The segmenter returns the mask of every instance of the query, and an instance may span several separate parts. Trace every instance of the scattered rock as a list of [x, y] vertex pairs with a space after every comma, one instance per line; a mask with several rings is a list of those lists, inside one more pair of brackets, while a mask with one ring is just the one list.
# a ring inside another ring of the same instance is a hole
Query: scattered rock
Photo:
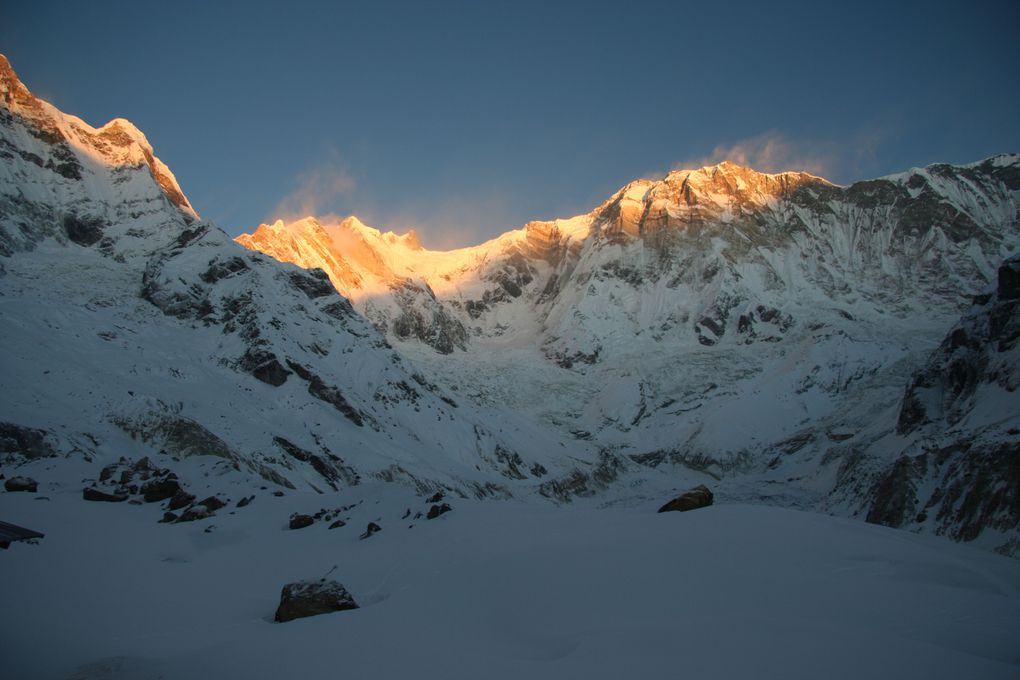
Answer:
[[442, 503], [441, 505], [432, 505], [425, 517], [430, 520], [437, 518], [441, 515], [452, 510], [451, 506], [446, 503]]
[[346, 522], [342, 520], [336, 520], [327, 528], [331, 530], [340, 527], [346, 526]]
[[313, 517], [305, 514], [295, 514], [290, 517], [289, 528], [293, 530], [305, 528], [312, 525], [315, 521]]
[[382, 530], [381, 526], [373, 522], [367, 524], [366, 531], [359, 538], [363, 540], [368, 538], [374, 534]]
[[274, 491], [273, 494], [274, 497], [282, 497], [286, 494], [282, 491]]
[[83, 499], [88, 501], [109, 502], [121, 502], [126, 501], [128, 497], [122, 494], [117, 494], [107, 493], [94, 487], [86, 487], [83, 491]]
[[5, 490], [9, 492], [29, 492], [33, 493], [37, 492], [38, 484], [36, 480], [28, 477], [19, 476], [7, 479], [4, 483]]
[[246, 507], [256, 497], [253, 495], [243, 498], [237, 502], [236, 507], [239, 508]]
[[699, 485], [665, 504], [658, 511], [659, 513], [677, 511], [682, 512], [709, 506], [713, 504], [713, 494], [707, 486], [703, 485]]
[[438, 491], [429, 498], [426, 502], [431, 504], [438, 503], [445, 497], [444, 491]]
[[172, 523], [178, 521], [178, 515], [172, 512], [166, 511], [163, 517], [160, 521], [160, 523]]
[[317, 581], [304, 581], [287, 584], [282, 590], [280, 603], [275, 615], [275, 622], [287, 622], [295, 619], [360, 608], [343, 585], [335, 581], [322, 579]]

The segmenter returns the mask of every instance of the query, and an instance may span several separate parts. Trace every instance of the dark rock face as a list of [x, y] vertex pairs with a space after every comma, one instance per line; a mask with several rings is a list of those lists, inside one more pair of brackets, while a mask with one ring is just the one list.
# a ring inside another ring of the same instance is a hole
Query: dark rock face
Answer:
[[702, 508], [712, 505], [714, 496], [708, 487], [704, 485], [699, 485], [665, 504], [658, 511], [659, 513], [677, 511], [682, 512]]
[[343, 464], [343, 460], [325, 450], [322, 456], [318, 455], [299, 447], [283, 437], [278, 436], [274, 438], [274, 443], [290, 456], [300, 461], [309, 463], [325, 480], [334, 490], [338, 490], [339, 484], [344, 483], [350, 486], [356, 485], [359, 481], [357, 473], [351, 468]]
[[259, 380], [267, 384], [274, 386], [279, 386], [285, 383], [288, 375], [290, 374], [277, 359], [274, 358], [252, 370], [252, 375]]
[[237, 508], [241, 508], [245, 507], [250, 504], [252, 500], [256, 497], [252, 495], [243, 498], [238, 501], [236, 505]]
[[382, 530], [382, 527], [377, 524], [373, 522], [369, 522], [364, 533], [360, 535], [360, 539], [366, 539]]
[[998, 271], [998, 282], [995, 289], [978, 299], [977, 303], [949, 333], [922, 369], [915, 373], [904, 394], [897, 424], [897, 433], [908, 434], [929, 423], [943, 421], [948, 427], [956, 424], [972, 407], [971, 398], [984, 384], [997, 383], [1008, 392], [1014, 392], [1020, 384], [1020, 371], [1010, 357], [1020, 338], [1020, 256], [1015, 256], [1003, 262]]
[[[922, 453], [914, 457], [903, 456], [876, 482], [866, 521], [892, 527], [909, 529], [928, 524], [939, 535], [944, 535], [958, 541], [973, 541], [987, 528], [1009, 533], [1020, 527], [1020, 442], [1006, 442], [991, 446], [963, 442]], [[920, 489], [934, 489], [923, 495], [919, 494]]]
[[415, 338], [429, 345], [442, 354], [450, 354], [456, 349], [465, 349], [469, 335], [467, 330], [460, 321], [456, 319], [436, 297], [430, 288], [420, 286], [408, 280], [393, 288], [394, 298], [402, 310], [401, 314], [393, 320], [392, 329], [395, 336], [402, 339]]
[[897, 460], [884, 477], [879, 482], [874, 492], [875, 500], [866, 517], [866, 522], [893, 527], [899, 527], [914, 517], [918, 502], [916, 484], [927, 471], [926, 457], [911, 458], [906, 456]]
[[288, 361], [288, 367], [294, 371], [300, 377], [308, 382], [308, 391], [313, 397], [330, 404], [351, 421], [360, 427], [364, 425], [364, 420], [360, 412], [350, 405], [338, 388], [328, 385], [318, 376], [305, 367], [292, 361]]
[[24, 427], [6, 422], [0, 422], [0, 453], [5, 457], [9, 454], [31, 459], [55, 456], [56, 452], [46, 439], [47, 432], [43, 430]]
[[32, 478], [19, 476], [10, 478], [4, 481], [4, 489], [9, 492], [27, 492], [36, 493], [39, 484]]
[[295, 514], [291, 516], [289, 523], [289, 528], [293, 530], [305, 528], [313, 525], [315, 521], [313, 517], [305, 514]]
[[337, 294], [335, 289], [329, 279], [327, 274], [321, 269], [310, 269], [299, 272], [289, 272], [289, 279], [292, 285], [306, 294], [308, 298], [313, 300], [318, 298]]
[[128, 495], [118, 494], [114, 494], [108, 493], [94, 487], [86, 487], [83, 491], [83, 499], [88, 501], [107, 502], [123, 502], [128, 499]]
[[133, 437], [149, 443], [158, 441], [166, 452], [183, 457], [202, 455], [209, 455], [227, 459], [235, 458], [230, 448], [223, 440], [199, 423], [187, 418], [162, 414], [155, 414], [142, 420], [114, 419], [115, 424]]
[[217, 259], [210, 262], [209, 267], [200, 277], [206, 284], [213, 284], [221, 280], [242, 272], [247, 271], [249, 268], [246, 262], [240, 257], [234, 256], [223, 260]]
[[295, 619], [360, 608], [353, 597], [341, 583], [323, 579], [318, 581], [304, 581], [287, 584], [282, 590], [280, 603], [275, 615], [275, 622], [287, 622]]
[[65, 216], [63, 223], [64, 230], [70, 240], [75, 243], [82, 246], [89, 246], [93, 245], [102, 239], [103, 233], [103, 224], [101, 220], [91, 217], [80, 217], [74, 214]]

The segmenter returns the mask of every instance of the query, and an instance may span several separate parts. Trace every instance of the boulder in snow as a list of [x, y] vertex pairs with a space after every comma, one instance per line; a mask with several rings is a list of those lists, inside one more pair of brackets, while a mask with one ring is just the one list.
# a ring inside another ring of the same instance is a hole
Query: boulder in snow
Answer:
[[359, 606], [343, 585], [333, 580], [320, 579], [316, 581], [303, 581], [287, 584], [282, 590], [280, 603], [275, 615], [275, 621], [282, 623], [300, 618], [359, 608]]
[[31, 478], [19, 476], [5, 480], [4, 485], [5, 490], [9, 492], [36, 492], [38, 487], [37, 481]]
[[703, 485], [699, 485], [665, 504], [658, 511], [659, 513], [675, 511], [683, 512], [709, 506], [713, 504], [713, 494], [707, 486]]
[[121, 502], [126, 501], [128, 497], [123, 494], [108, 493], [94, 487], [86, 487], [83, 491], [83, 499], [88, 501], [109, 502]]

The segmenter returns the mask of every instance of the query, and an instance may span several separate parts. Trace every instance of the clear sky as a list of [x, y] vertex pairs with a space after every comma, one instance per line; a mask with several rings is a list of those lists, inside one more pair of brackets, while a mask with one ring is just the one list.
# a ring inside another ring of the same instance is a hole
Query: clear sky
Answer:
[[809, 169], [841, 184], [939, 161], [963, 163], [1020, 148], [1020, 1], [902, 2], [552, 2], [243, 2], [56, 2], [33, 0], [3, 4], [0, 48], [32, 91], [97, 127], [115, 116], [128, 118], [144, 131], [200, 213], [234, 235], [277, 216], [356, 214], [369, 224], [399, 231], [415, 226], [429, 247], [473, 244], [526, 222], [587, 212], [631, 179], [727, 158], [765, 170]]

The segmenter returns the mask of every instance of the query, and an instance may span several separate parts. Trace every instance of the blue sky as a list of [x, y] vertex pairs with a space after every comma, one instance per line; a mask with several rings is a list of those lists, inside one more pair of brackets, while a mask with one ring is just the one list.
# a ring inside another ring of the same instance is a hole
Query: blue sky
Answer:
[[235, 235], [279, 215], [354, 213], [372, 225], [401, 231], [418, 227], [426, 246], [445, 247], [475, 243], [526, 222], [587, 212], [629, 180], [730, 157], [764, 170], [809, 169], [841, 184], [939, 161], [961, 163], [1020, 149], [1020, 2], [754, 2], [509, 2], [164, 3], [34, 2], [8, 3], [0, 29], [0, 47], [30, 89], [95, 126], [120, 115], [142, 128], [201, 214]]

